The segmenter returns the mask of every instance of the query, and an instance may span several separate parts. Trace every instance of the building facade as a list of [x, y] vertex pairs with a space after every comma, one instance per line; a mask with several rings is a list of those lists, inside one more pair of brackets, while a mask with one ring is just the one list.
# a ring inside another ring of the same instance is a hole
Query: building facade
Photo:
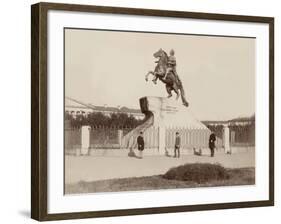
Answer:
[[133, 116], [137, 119], [140, 120], [144, 118], [144, 114], [140, 111], [142, 110], [128, 108], [126, 107], [116, 107], [100, 106], [89, 104], [87, 104], [72, 98], [66, 97], [65, 100], [65, 112], [75, 118], [76, 116], [80, 116], [82, 115], [86, 117], [91, 113], [95, 112], [97, 113], [99, 112], [107, 116], [109, 116], [114, 113], [124, 113], [128, 115], [129, 116]]

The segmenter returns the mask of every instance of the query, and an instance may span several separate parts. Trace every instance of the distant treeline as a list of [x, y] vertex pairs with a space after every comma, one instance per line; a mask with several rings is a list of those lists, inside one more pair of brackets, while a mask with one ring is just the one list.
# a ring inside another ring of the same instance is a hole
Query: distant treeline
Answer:
[[70, 127], [75, 128], [79, 128], [83, 125], [88, 125], [94, 128], [97, 127], [106, 127], [127, 128], [132, 128], [137, 126], [141, 124], [145, 121], [145, 119], [137, 120], [133, 115], [129, 115], [126, 113], [113, 113], [108, 116], [100, 112], [93, 112], [84, 117], [83, 114], [76, 115], [74, 118], [71, 114], [65, 112], [65, 119], [70, 126]]

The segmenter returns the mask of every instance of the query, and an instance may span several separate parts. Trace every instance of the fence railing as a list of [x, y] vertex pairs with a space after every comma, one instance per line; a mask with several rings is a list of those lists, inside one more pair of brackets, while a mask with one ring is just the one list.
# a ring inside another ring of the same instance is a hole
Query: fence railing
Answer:
[[81, 148], [81, 130], [79, 129], [68, 128], [70, 129], [65, 129], [64, 144], [65, 150], [67, 154], [70, 153], [75, 153], [75, 151], [77, 148]]
[[107, 129], [101, 128], [103, 129], [91, 129], [90, 132], [90, 148], [103, 148], [101, 147], [108, 148], [120, 148], [120, 141], [119, 134], [121, 130], [115, 129]]
[[[166, 130], [166, 148], [169, 149], [174, 148], [175, 144], [175, 140], [176, 132], [179, 132], [179, 135], [181, 139], [181, 148], [191, 149], [194, 148], [208, 148], [209, 137], [211, 133], [211, 131], [207, 129], [185, 129], [171, 128]], [[218, 147], [222, 147], [222, 140], [219, 138], [217, 138], [216, 145]]]
[[[229, 140], [230, 146], [246, 147], [251, 146], [255, 146], [255, 124], [254, 122], [248, 125], [229, 125], [229, 132], [230, 132], [229, 136]], [[208, 125], [208, 128], [215, 133], [217, 137], [223, 138], [223, 126], [221, 125]]]
[[159, 147], [159, 128], [155, 127], [151, 126], [153, 127], [150, 127], [144, 131], [143, 135], [145, 144], [145, 147], [146, 149], [157, 148]]
[[[129, 141], [129, 139], [133, 139], [133, 148], [136, 148], [136, 139], [140, 131], [143, 131], [145, 146], [146, 149], [155, 149], [159, 148], [159, 128], [157, 127], [151, 126], [153, 120], [147, 120], [147, 123], [143, 123], [142, 128], [129, 127], [121, 129], [120, 127], [92, 127], [89, 131], [89, 147], [95, 149], [129, 149], [125, 143]], [[165, 129], [165, 146], [168, 150], [174, 148], [176, 132], [179, 132], [181, 139], [181, 149], [204, 148], [208, 148], [209, 137], [212, 129], [185, 129], [174, 127]], [[230, 133], [229, 138], [230, 146], [255, 146], [255, 141], [254, 131], [253, 127], [242, 128], [230, 127]], [[66, 153], [81, 148], [81, 129], [66, 128], [65, 131], [65, 147]], [[217, 148], [222, 148], [224, 140], [222, 135], [217, 134], [217, 139], [216, 144]], [[224, 132], [217, 128], [216, 133], [222, 133]]]

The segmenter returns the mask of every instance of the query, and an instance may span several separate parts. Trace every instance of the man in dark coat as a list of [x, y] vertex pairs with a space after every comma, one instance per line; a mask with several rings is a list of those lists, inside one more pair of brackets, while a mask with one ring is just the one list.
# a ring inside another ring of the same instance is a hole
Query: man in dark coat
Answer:
[[180, 155], [180, 151], [181, 139], [179, 135], [179, 132], [176, 132], [175, 145], [174, 151], [174, 155], [175, 159], [177, 156], [179, 159]]
[[140, 158], [142, 158], [142, 154], [144, 149], [144, 143], [143, 132], [140, 132], [140, 134], [137, 139], [137, 143], [139, 152]]
[[211, 157], [214, 157], [214, 153], [215, 145], [216, 137], [214, 133], [211, 133], [210, 137], [209, 135], [209, 146], [211, 153]]

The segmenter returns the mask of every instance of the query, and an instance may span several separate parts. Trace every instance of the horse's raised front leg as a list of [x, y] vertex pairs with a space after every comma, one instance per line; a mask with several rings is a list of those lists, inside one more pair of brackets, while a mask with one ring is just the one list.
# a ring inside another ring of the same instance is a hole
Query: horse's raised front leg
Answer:
[[146, 74], [145, 79], [147, 81], [148, 81], [148, 77], [150, 74], [154, 76], [155, 77], [151, 80], [156, 84], [157, 77], [153, 71], [150, 71]]
[[154, 84], [157, 84], [158, 74], [159, 73], [153, 72], [154, 78], [152, 80]]

